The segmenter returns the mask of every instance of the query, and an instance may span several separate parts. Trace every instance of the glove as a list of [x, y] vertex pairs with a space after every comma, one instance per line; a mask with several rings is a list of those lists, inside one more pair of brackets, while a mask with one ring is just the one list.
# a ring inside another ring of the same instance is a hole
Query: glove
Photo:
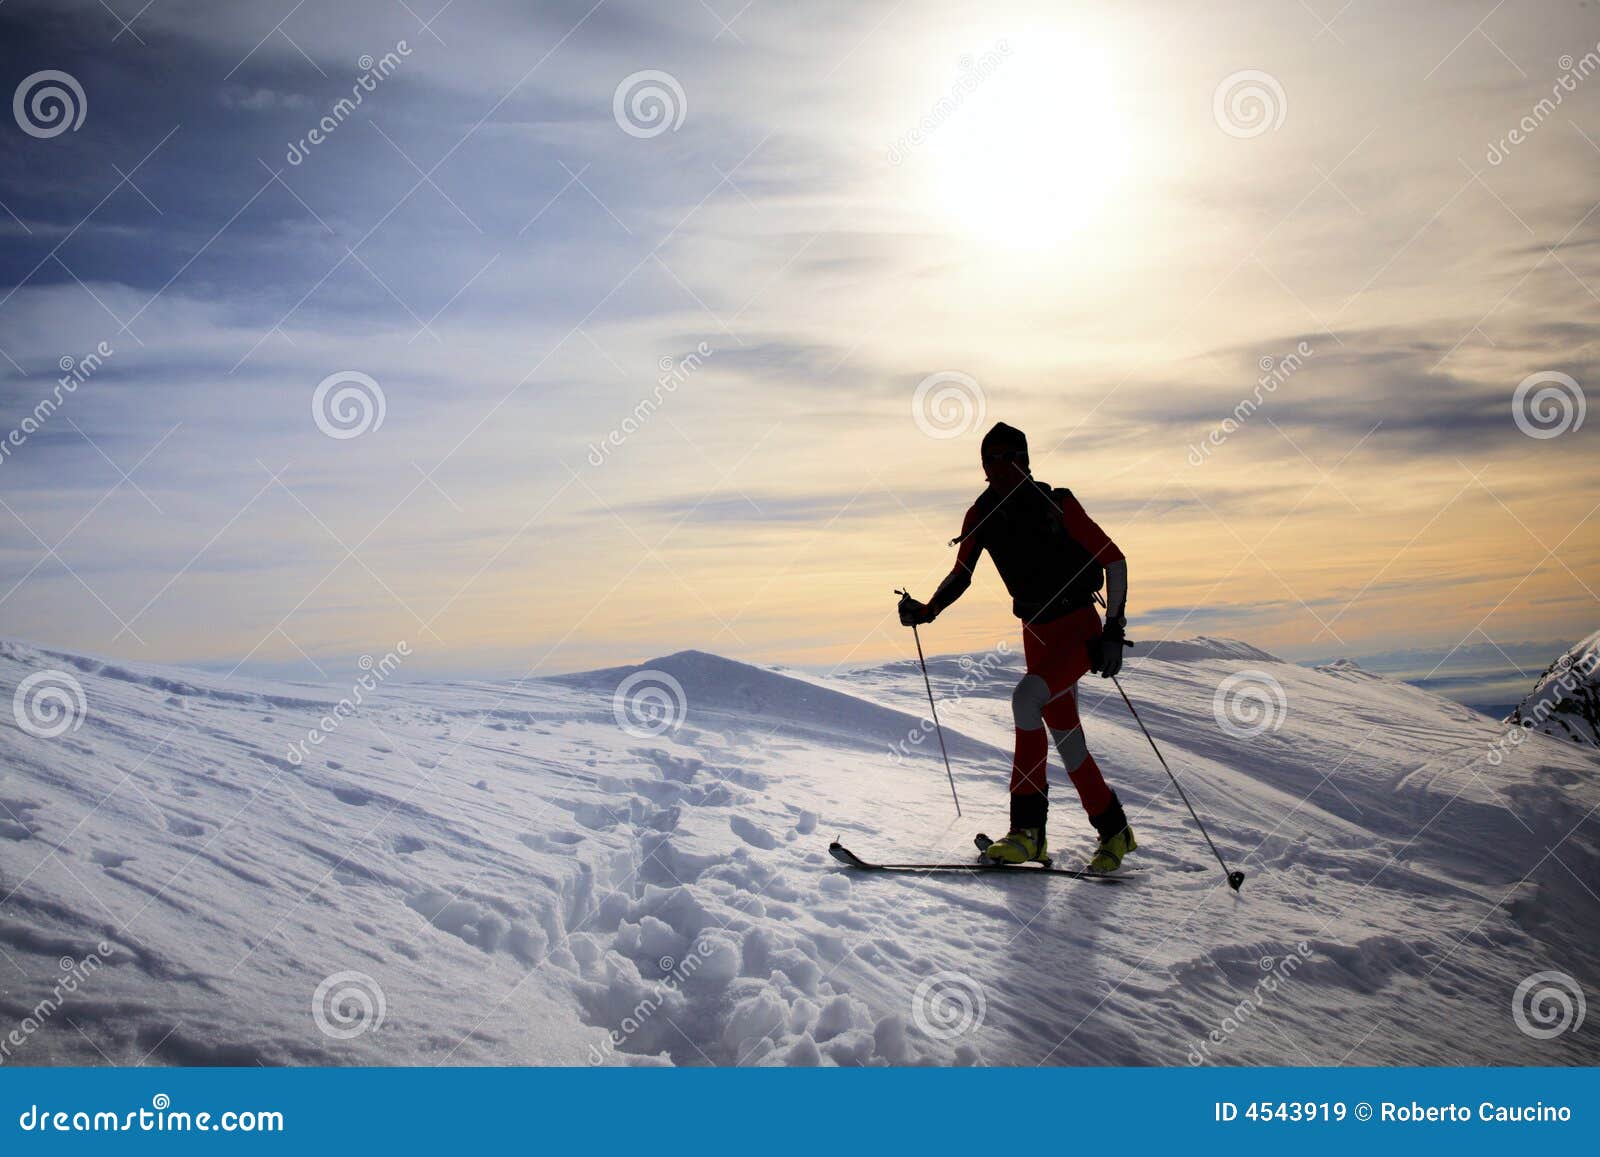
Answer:
[[1090, 643], [1091, 668], [1104, 678], [1111, 678], [1121, 671], [1125, 634], [1125, 619], [1119, 616], [1107, 620], [1101, 635]]
[[899, 622], [904, 626], [913, 626], [932, 622], [935, 616], [924, 603], [914, 599], [908, 594], [903, 594], [898, 605]]

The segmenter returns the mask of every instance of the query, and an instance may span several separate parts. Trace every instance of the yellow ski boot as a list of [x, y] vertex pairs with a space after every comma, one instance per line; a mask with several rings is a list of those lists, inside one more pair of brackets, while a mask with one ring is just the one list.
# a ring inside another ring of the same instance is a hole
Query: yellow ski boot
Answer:
[[1033, 861], [1049, 864], [1044, 828], [1025, 828], [1014, 830], [1001, 839], [990, 843], [984, 850], [985, 857], [994, 862], [1008, 864], [1020, 864]]

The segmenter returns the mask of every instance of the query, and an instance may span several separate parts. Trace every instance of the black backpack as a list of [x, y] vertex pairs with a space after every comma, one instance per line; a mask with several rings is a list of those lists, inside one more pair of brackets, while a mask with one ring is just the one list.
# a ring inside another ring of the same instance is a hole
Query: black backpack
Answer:
[[1104, 568], [1085, 546], [1076, 540], [1063, 525], [1063, 503], [1072, 496], [1070, 490], [1030, 479], [1028, 483], [1004, 492], [990, 485], [974, 503], [979, 520], [970, 535], [989, 553], [1013, 602], [1013, 614], [1027, 622], [1044, 622], [1091, 604], [1104, 582]]

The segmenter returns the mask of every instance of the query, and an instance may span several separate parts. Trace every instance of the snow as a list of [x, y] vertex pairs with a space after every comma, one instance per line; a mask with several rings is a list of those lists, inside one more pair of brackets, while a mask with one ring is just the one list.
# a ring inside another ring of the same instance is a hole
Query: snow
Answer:
[[1600, 746], [1600, 632], [1596, 632], [1567, 651], [1548, 667], [1508, 720], [1557, 738], [1591, 748]]
[[[1512, 994], [1533, 973], [1564, 972], [1593, 992], [1600, 949], [1594, 890], [1600, 880], [1600, 762], [1593, 750], [1539, 733], [1508, 745], [1503, 726], [1447, 700], [1344, 663], [1306, 670], [1236, 640], [1194, 639], [1133, 651], [1123, 682], [1224, 852], [1249, 878], [1236, 897], [1110, 684], [1090, 678], [1080, 696], [1090, 745], [1135, 819], [1141, 874], [1118, 889], [1026, 876], [870, 876], [838, 867], [825, 852], [835, 835], [867, 859], [965, 858], [974, 831], [1004, 828], [1016, 653], [929, 659], [965, 817], [956, 820], [915, 659], [826, 676], [800, 675], [688, 651], [631, 667], [525, 682], [383, 683], [298, 763], [289, 756], [352, 687], [231, 678], [0, 643], [0, 688], [18, 694], [32, 676], [71, 677], [83, 694], [64, 719], [0, 726], [0, 1029], [22, 1024], [22, 1043], [0, 1046], [1, 1063], [336, 1064], [1564, 1064], [1600, 1062], [1594, 1029], [1540, 1038], [1518, 1029]], [[1058, 767], [1051, 844], [1066, 863], [1088, 854], [1093, 837]], [[617, 711], [613, 692], [629, 680], [659, 693]]]

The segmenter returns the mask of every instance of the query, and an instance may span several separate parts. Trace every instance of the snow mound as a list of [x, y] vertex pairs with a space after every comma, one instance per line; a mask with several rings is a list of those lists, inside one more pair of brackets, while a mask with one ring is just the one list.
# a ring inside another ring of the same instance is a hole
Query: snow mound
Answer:
[[1275, 656], [1238, 639], [1197, 636], [1186, 640], [1158, 640], [1147, 643], [1138, 639], [1138, 645], [1129, 653], [1130, 657], [1167, 662], [1195, 662], [1220, 659], [1228, 659], [1272, 663], [1282, 662]]
[[[834, 744], [884, 750], [921, 729], [921, 715], [881, 705], [793, 675], [690, 649], [640, 664], [551, 677], [545, 681], [612, 697], [632, 679], [641, 687], [659, 684], [661, 675], [669, 676], [676, 685], [664, 684], [675, 698], [681, 689], [681, 703], [676, 709], [690, 728], [749, 730], [753, 726], [766, 735], [825, 740]], [[946, 731], [946, 742], [951, 754], [980, 758], [994, 754], [993, 748], [954, 731]]]
[[1600, 630], [1562, 654], [1541, 674], [1534, 687], [1505, 722], [1588, 747], [1600, 746]]

